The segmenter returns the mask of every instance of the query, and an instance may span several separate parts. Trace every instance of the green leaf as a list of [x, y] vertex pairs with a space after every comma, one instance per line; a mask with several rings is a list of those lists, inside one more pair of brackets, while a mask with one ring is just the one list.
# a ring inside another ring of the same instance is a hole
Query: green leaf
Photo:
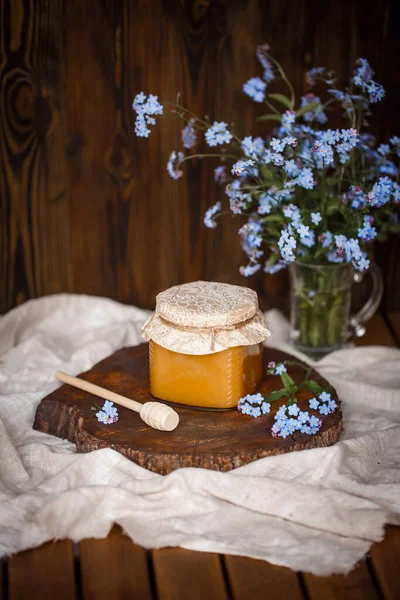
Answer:
[[285, 388], [285, 389], [290, 396], [296, 393], [298, 389], [293, 379], [289, 376], [287, 372], [282, 372], [281, 375], [282, 382]]
[[279, 215], [269, 215], [261, 218], [262, 222], [283, 222], [283, 218]]
[[291, 102], [285, 95], [277, 93], [271, 93], [267, 95], [267, 97], [278, 102], [282, 104], [286, 107], [291, 110], [293, 108]]
[[314, 380], [308, 380], [304, 384], [307, 389], [318, 395], [319, 395], [325, 390]]
[[281, 122], [281, 115], [273, 114], [268, 114], [257, 117], [258, 122], [259, 121], [266, 121], [271, 120]]
[[265, 401], [272, 402], [277, 400], [287, 395], [286, 389], [282, 388], [282, 389], [274, 391], [266, 395], [264, 398]]
[[314, 111], [316, 108], [320, 106], [321, 105], [317, 102], [312, 102], [302, 107], [296, 111], [296, 117], [302, 116], [304, 114], [308, 112]]
[[329, 198], [327, 204], [327, 213], [329, 216], [333, 214], [339, 210], [341, 203], [340, 199], [336, 198]]
[[274, 179], [274, 175], [270, 169], [265, 165], [262, 165], [260, 170], [261, 174], [264, 179], [269, 180]]
[[273, 266], [278, 260], [280, 258], [278, 253], [272, 252], [271, 253], [266, 262], [267, 265], [269, 266]]

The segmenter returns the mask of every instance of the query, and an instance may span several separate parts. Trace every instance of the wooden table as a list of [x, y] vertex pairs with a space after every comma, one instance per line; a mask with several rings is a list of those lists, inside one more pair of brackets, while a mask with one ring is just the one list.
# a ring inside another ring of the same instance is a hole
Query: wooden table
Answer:
[[[134, 544], [115, 526], [108, 538], [101, 540], [87, 539], [76, 545], [68, 540], [47, 543], [36, 549], [25, 551], [0, 562], [0, 600], [30, 600], [41, 599], [70, 600], [116, 600], [130, 598], [137, 600], [286, 600], [349, 600], [400, 599], [400, 528], [389, 526], [386, 530], [385, 540], [373, 546], [368, 557], [346, 576], [319, 577], [305, 573], [299, 573], [261, 561], [241, 557], [197, 552], [176, 548], [148, 551]], [[358, 345], [378, 344], [392, 346], [400, 345], [400, 312], [386, 317], [377, 314], [370, 322], [366, 336], [357, 341]]]

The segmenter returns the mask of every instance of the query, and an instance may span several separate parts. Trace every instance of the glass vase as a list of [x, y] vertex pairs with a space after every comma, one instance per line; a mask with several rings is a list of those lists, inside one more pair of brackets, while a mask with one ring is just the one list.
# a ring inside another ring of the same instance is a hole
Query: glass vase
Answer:
[[376, 311], [382, 298], [383, 288], [382, 278], [378, 267], [374, 265], [369, 270], [373, 283], [371, 295], [361, 310], [355, 315], [350, 315], [352, 283], [362, 281], [363, 275], [353, 270], [352, 264], [324, 265], [314, 265], [297, 262], [291, 264], [289, 268], [291, 287], [291, 342], [296, 349], [304, 353], [314, 360], [318, 360], [332, 351], [345, 347], [350, 336], [362, 336], [365, 332], [365, 323]]

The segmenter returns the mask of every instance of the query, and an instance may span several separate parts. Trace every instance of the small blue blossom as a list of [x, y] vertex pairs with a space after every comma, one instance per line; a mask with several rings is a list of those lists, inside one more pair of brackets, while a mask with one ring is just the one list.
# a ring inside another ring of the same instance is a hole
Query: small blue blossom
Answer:
[[100, 411], [96, 413], [96, 416], [99, 422], [106, 424], [108, 423], [108, 416], [105, 412], [101, 411]]
[[283, 155], [277, 152], [272, 154], [271, 157], [272, 162], [277, 166], [281, 166], [284, 164], [285, 160]]
[[276, 152], [281, 152], [284, 150], [285, 146], [286, 145], [284, 140], [276, 138], [272, 138], [271, 142], [270, 143], [271, 148]]
[[302, 239], [308, 236], [310, 232], [310, 227], [308, 226], [302, 225], [298, 227], [297, 231], [301, 239]]
[[290, 435], [289, 428], [288, 430], [287, 426], [284, 426], [280, 428], [280, 437], [284, 438], [284, 439], [288, 437]]
[[289, 176], [292, 177], [296, 177], [299, 173], [299, 168], [296, 163], [295, 160], [291, 159], [284, 162], [284, 169]]
[[334, 156], [333, 151], [330, 145], [322, 142], [323, 141], [317, 141], [312, 149], [312, 153], [313, 153], [317, 168], [322, 169], [328, 167], [334, 163]]
[[375, 103], [382, 100], [383, 99], [385, 95], [385, 91], [382, 85], [375, 82], [371, 81], [367, 87], [367, 90], [369, 94], [369, 99], [371, 103]]
[[311, 219], [313, 224], [317, 225], [322, 221], [322, 217], [320, 213], [318, 212], [312, 212], [311, 215]]
[[327, 254], [327, 258], [329, 262], [336, 263], [343, 263], [344, 261], [344, 257], [339, 255], [334, 249]]
[[132, 106], [133, 110], [137, 113], [135, 124], [135, 134], [139, 137], [148, 137], [151, 131], [148, 127], [149, 124], [154, 125], [155, 123], [154, 115], [163, 115], [163, 106], [158, 101], [158, 97], [151, 94], [147, 97], [143, 92], [141, 92], [135, 96]]
[[197, 135], [196, 131], [194, 127], [196, 120], [192, 117], [182, 131], [182, 140], [184, 148], [189, 149], [194, 149], [197, 143]]
[[303, 424], [307, 422], [309, 418], [309, 413], [306, 411], [300, 411], [298, 415], [298, 421]]
[[275, 416], [275, 419], [282, 418], [286, 417], [285, 412], [286, 414], [287, 409], [286, 405], [282, 405], [278, 410]]
[[214, 178], [216, 183], [221, 184], [222, 184], [226, 182], [226, 167], [223, 165], [219, 165], [221, 166], [217, 166], [214, 170]]
[[390, 153], [390, 146], [387, 144], [380, 144], [378, 148], [377, 149], [378, 154], [385, 157], [386, 156]]
[[317, 409], [319, 405], [319, 402], [315, 397], [309, 400], [309, 405], [310, 409], [314, 409], [315, 410]]
[[181, 152], [175, 153], [177, 152], [173, 151], [170, 156], [166, 167], [170, 177], [176, 180], [180, 178], [183, 174], [182, 170], [178, 169], [181, 163], [184, 158], [184, 154]]
[[118, 413], [117, 409], [111, 401], [105, 401], [104, 405], [103, 405], [102, 409], [97, 412], [96, 415], [98, 422], [105, 424], [110, 424], [114, 423], [118, 421]]
[[309, 248], [310, 248], [315, 245], [315, 235], [314, 231], [309, 231], [301, 240], [301, 244]]
[[309, 86], [312, 87], [315, 85], [317, 80], [324, 81], [328, 85], [332, 85], [337, 81], [333, 76], [333, 71], [327, 71], [325, 67], [317, 67], [309, 70], [306, 74], [306, 81]]
[[233, 135], [229, 132], [227, 123], [214, 121], [213, 125], [206, 130], [205, 137], [206, 141], [211, 148], [218, 145], [227, 144], [231, 141]]
[[320, 426], [320, 420], [315, 416], [311, 416], [309, 419], [309, 423], [311, 427]]
[[280, 432], [280, 426], [276, 423], [272, 426], [271, 431], [273, 437], [277, 437]]
[[204, 223], [206, 227], [210, 228], [214, 228], [216, 227], [216, 223], [214, 218], [216, 214], [217, 214], [221, 211], [222, 207], [222, 206], [221, 202], [217, 202], [216, 204], [209, 208], [206, 212], [204, 216]]
[[336, 247], [339, 249], [344, 249], [345, 245], [347, 241], [347, 237], [341, 234], [340, 235], [336, 235], [334, 236], [335, 238]]
[[240, 160], [233, 165], [231, 172], [234, 175], [242, 175], [246, 170], [248, 171], [250, 166], [251, 167], [255, 164], [254, 160], [249, 159], [251, 160], [243, 161], [245, 160]]
[[328, 393], [324, 391], [319, 395], [319, 399], [323, 402], [328, 402], [331, 398], [331, 394]]
[[290, 110], [287, 110], [282, 116], [282, 122], [281, 120], [283, 131], [289, 133], [292, 131], [292, 126], [295, 122], [295, 112]]
[[287, 428], [289, 432], [289, 434], [293, 434], [300, 426], [300, 425], [296, 419], [291, 418], [286, 421], [285, 425]]
[[250, 158], [254, 160], [258, 159], [265, 151], [265, 146], [264, 142], [262, 138], [258, 137], [254, 139], [249, 135], [242, 140], [241, 147], [245, 155]]
[[288, 229], [282, 229], [281, 234], [278, 244], [282, 257], [286, 262], [291, 262], [295, 261], [295, 255], [293, 251], [296, 247], [297, 243], [294, 237], [289, 234]]
[[360, 271], [360, 272], [368, 270], [370, 266], [370, 260], [365, 258], [362, 258], [354, 265], [356, 269]]
[[319, 410], [320, 414], [327, 415], [329, 414], [329, 408], [327, 404], [321, 404], [321, 407], [320, 405]]
[[309, 295], [307, 296], [311, 299], [315, 297], [316, 293], [314, 290], [309, 290], [307, 295]]
[[267, 43], [257, 46], [256, 53], [257, 57], [264, 69], [263, 77], [266, 82], [272, 81], [275, 77], [271, 63], [268, 57], [269, 46]]
[[311, 92], [302, 97], [301, 98], [301, 107], [316, 103], [317, 105], [314, 109], [302, 115], [305, 122], [310, 122], [315, 119], [316, 122], [322, 124], [326, 123], [327, 117], [325, 113], [322, 109], [321, 99]]
[[281, 375], [282, 373], [287, 371], [285, 365], [281, 364], [276, 367], [276, 375]]
[[372, 241], [377, 235], [376, 227], [372, 227], [373, 218], [367, 215], [363, 218], [363, 227], [358, 229], [358, 236], [362, 241], [367, 242]]
[[272, 207], [276, 206], [277, 202], [272, 198], [270, 196], [268, 193], [262, 192], [264, 193], [260, 194], [259, 201], [259, 205], [257, 209], [257, 211], [260, 215], [269, 214], [271, 211]]
[[299, 414], [300, 410], [297, 404], [293, 404], [288, 407], [288, 414], [292, 416], [296, 416]]
[[307, 167], [303, 168], [302, 168], [298, 176], [297, 177], [297, 184], [301, 187], [305, 188], [306, 189], [313, 189], [314, 185], [313, 175], [311, 169]]
[[238, 410], [243, 414], [247, 414], [255, 418], [259, 417], [270, 412], [270, 403], [265, 402], [264, 397], [260, 393], [256, 393], [258, 394], [250, 395], [250, 394], [240, 399], [238, 403]]
[[329, 231], [325, 231], [327, 232], [322, 233], [318, 238], [323, 248], [329, 248], [332, 244], [333, 240], [333, 236], [331, 232]]
[[105, 411], [107, 414], [109, 411], [113, 406], [113, 403], [114, 402], [106, 400], [108, 401], [105, 401], [102, 410]]
[[336, 404], [335, 400], [332, 399], [328, 401], [328, 408], [331, 413], [335, 411], [337, 407], [337, 402]]
[[260, 270], [261, 266], [260, 264], [256, 263], [252, 264], [249, 264], [245, 266], [240, 266], [239, 271], [241, 275], [245, 277], [249, 277], [256, 273], [256, 272]]
[[312, 431], [309, 425], [304, 424], [304, 426], [303, 424], [300, 430], [302, 434], [303, 433], [310, 435], [312, 432]]
[[258, 77], [254, 77], [247, 81], [243, 86], [243, 91], [251, 98], [256, 102], [260, 103], [264, 101], [265, 97], [265, 93], [267, 85], [262, 79]]

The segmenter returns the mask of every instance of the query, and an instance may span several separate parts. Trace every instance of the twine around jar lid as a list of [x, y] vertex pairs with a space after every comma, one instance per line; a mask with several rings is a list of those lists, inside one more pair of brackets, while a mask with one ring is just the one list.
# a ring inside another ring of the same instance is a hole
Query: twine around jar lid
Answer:
[[257, 294], [249, 288], [222, 283], [198, 281], [172, 287], [159, 294], [156, 300], [156, 310], [141, 330], [145, 339], [154, 341], [165, 348], [179, 353], [199, 355], [214, 353], [235, 346], [256, 344], [265, 341], [270, 335], [266, 319], [259, 309]]

